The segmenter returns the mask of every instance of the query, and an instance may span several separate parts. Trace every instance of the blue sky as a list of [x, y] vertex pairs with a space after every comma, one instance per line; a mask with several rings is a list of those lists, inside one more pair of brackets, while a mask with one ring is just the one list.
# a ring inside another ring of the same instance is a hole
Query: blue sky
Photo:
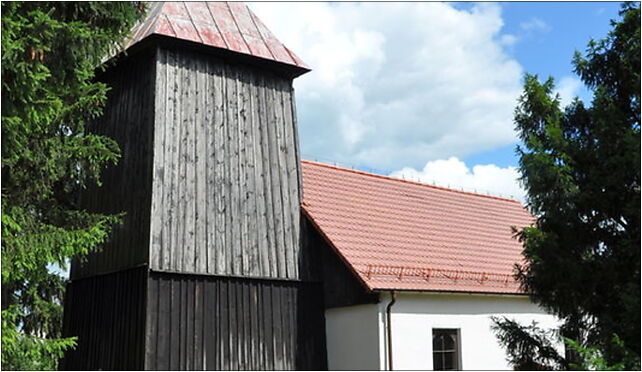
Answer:
[[[544, 32], [533, 32], [507, 51], [516, 58], [528, 73], [535, 73], [541, 76], [552, 76], [558, 81], [566, 76], [574, 76], [571, 61], [575, 50], [583, 52], [590, 39], [600, 39], [607, 35], [610, 29], [610, 19], [617, 19], [621, 2], [583, 2], [539, 3], [524, 2], [520, 3], [501, 3], [503, 16], [505, 23], [504, 30], [511, 34], [525, 33], [521, 25], [535, 19], [543, 21], [550, 28]], [[492, 163], [502, 167], [518, 165], [518, 160], [514, 153], [515, 145], [507, 145], [492, 150], [474, 154], [464, 159], [467, 163], [480, 164]], [[590, 102], [590, 93], [582, 86], [576, 93], [585, 102]]]
[[563, 103], [576, 95], [585, 100], [589, 98], [579, 79], [573, 74], [571, 60], [575, 49], [583, 51], [590, 38], [603, 38], [610, 28], [609, 20], [617, 17], [620, 4], [611, 2], [530, 3], [523, 2], [501, 3], [249, 3], [251, 7], [280, 40], [302, 58], [314, 71], [295, 79], [299, 133], [303, 157], [406, 178], [469, 190], [476, 190], [524, 200], [524, 194], [518, 182], [517, 161], [514, 151], [517, 140], [512, 121], [514, 106], [521, 91], [522, 75], [526, 72], [555, 77]]

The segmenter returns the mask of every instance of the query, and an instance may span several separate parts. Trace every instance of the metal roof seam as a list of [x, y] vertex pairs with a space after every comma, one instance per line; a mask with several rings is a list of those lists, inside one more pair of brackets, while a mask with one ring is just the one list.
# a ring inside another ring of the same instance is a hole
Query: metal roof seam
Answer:
[[202, 36], [199, 31], [198, 27], [197, 27], [191, 14], [185, 2], [182, 2], [182, 6], [183, 5], [190, 20], [201, 42], [201, 43], [205, 44], [205, 42]]
[[210, 15], [214, 25], [221, 38], [226, 46], [227, 49], [230, 49], [230, 46], [226, 39], [221, 31], [220, 27], [219, 27], [215, 17], [214, 16], [210, 7], [209, 2], [206, 2], [206, 6]]
[[266, 48], [274, 60], [278, 60], [276, 56], [272, 50], [269, 44], [265, 39], [254, 18], [253, 14], [249, 8], [249, 7], [246, 3], [245, 6], [247, 9], [250, 16], [250, 18], [264, 44], [265, 44]]
[[246, 39], [243, 33], [243, 32], [239, 26], [238, 22], [229, 4], [229, 2], [224, 2], [231, 16], [232, 20], [233, 20], [242, 39], [246, 45], [249, 52], [249, 54], [256, 56], [252, 50], [251, 46], [250, 45]]
[[177, 35], [178, 35], [172, 24], [172, 23], [167, 15], [168, 14], [163, 14], [163, 15], [167, 21], [170, 28], [174, 35], [172, 36], [177, 37]]

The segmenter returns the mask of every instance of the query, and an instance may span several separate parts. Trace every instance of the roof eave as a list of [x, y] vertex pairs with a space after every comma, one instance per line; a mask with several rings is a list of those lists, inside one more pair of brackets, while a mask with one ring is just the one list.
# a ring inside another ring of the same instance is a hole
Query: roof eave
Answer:
[[294, 79], [312, 70], [310, 68], [298, 66], [239, 52], [195, 42], [188, 40], [180, 39], [160, 34], [153, 33], [141, 40], [136, 42], [105, 60], [104, 64], [111, 63], [115, 60], [137, 54], [141, 51], [153, 46], [174, 47], [178, 47], [200, 52], [230, 61], [237, 62], [265, 69], [290, 79]]

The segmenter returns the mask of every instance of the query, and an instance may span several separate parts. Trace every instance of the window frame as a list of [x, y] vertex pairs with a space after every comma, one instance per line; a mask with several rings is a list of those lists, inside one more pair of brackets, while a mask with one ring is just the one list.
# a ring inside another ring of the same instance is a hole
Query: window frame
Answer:
[[[450, 352], [454, 352], [455, 354], [454, 362], [456, 364], [452, 370], [462, 370], [462, 359], [461, 336], [461, 332], [459, 328], [432, 328], [432, 338], [431, 336], [432, 344], [431, 344], [433, 363], [432, 367], [435, 371], [435, 361], [436, 363], [435, 357], [438, 352], [443, 358], [443, 354]], [[437, 351], [433, 348], [434, 340], [437, 332], [450, 334], [454, 336], [455, 346], [454, 351], [442, 350]]]

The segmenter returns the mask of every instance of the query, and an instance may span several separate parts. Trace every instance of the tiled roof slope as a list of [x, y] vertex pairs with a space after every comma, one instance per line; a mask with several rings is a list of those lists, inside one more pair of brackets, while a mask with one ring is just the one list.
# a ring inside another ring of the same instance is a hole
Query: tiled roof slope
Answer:
[[323, 235], [370, 290], [419, 290], [517, 294], [522, 292], [513, 277], [514, 264], [521, 261], [521, 245], [513, 236], [511, 226], [522, 227], [530, 225], [534, 219], [518, 201], [437, 187], [303, 160], [302, 164], [303, 178], [303, 211]]
[[265, 59], [279, 62], [299, 68], [309, 70], [305, 63], [279, 41], [244, 3], [238, 2], [159, 2], [151, 4], [148, 10], [146, 19], [135, 27], [125, 45], [126, 49], [153, 34], [157, 34], [190, 41], [213, 47], [224, 49]]

